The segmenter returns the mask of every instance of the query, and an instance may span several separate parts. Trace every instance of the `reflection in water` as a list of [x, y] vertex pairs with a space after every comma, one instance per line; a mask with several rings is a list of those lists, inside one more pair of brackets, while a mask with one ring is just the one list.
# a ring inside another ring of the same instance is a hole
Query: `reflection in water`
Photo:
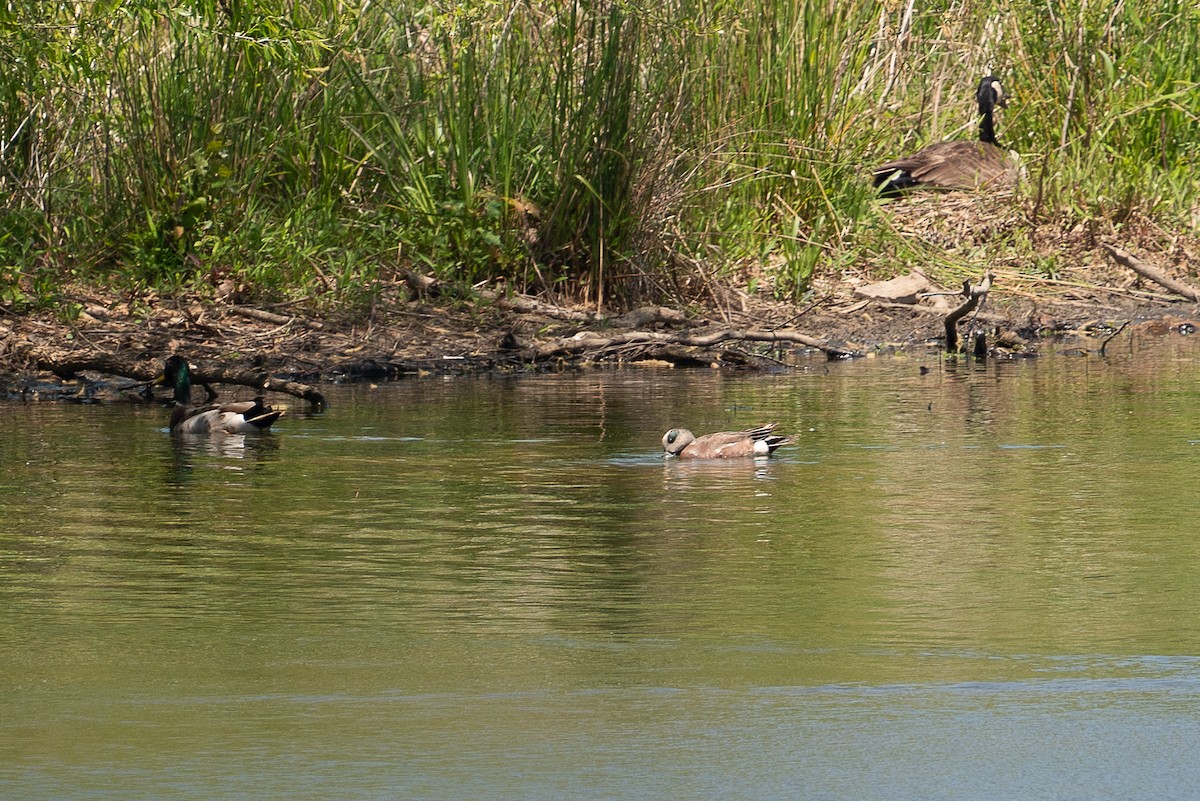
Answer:
[[756, 458], [713, 460], [664, 459], [664, 476], [668, 484], [673, 481], [681, 483], [710, 480], [714, 481], [719, 485], [730, 479], [739, 484], [742, 479], [751, 478], [765, 479], [770, 476], [774, 460], [768, 457]]
[[166, 483], [173, 485], [188, 483], [197, 467], [207, 467], [238, 471], [277, 460], [280, 440], [271, 432], [248, 434], [198, 435], [173, 435], [169, 437], [171, 458]]
[[[1189, 752], [1200, 713], [1200, 548], [1194, 536], [1198, 395], [1190, 346], [1170, 339], [1158, 351], [1103, 361], [1068, 356], [1005, 364], [895, 358], [826, 365], [790, 374], [750, 377], [696, 371], [612, 372], [333, 388], [330, 413], [286, 416], [271, 435], [188, 440], [166, 436], [156, 409], [11, 405], [0, 418], [0, 683], [0, 798], [779, 798], [952, 798], [1184, 797], [1200, 778]], [[798, 438], [770, 459], [696, 462], [662, 458], [660, 434], [682, 419], [715, 431], [775, 418]]]

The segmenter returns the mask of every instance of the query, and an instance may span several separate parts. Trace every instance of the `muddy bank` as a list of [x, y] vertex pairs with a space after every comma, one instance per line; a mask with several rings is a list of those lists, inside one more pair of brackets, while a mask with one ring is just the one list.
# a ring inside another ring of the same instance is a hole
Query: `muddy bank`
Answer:
[[[928, 285], [914, 296], [869, 296], [873, 292], [904, 291], [851, 279], [818, 285], [811, 301], [803, 306], [775, 303], [727, 286], [721, 290], [723, 305], [683, 310], [649, 306], [621, 315], [606, 315], [544, 299], [496, 296], [454, 300], [412, 296], [399, 286], [390, 300], [353, 319], [286, 307], [223, 303], [196, 297], [123, 299], [92, 288], [75, 290], [69, 301], [77, 311], [0, 316], [0, 379], [9, 398], [72, 398], [97, 401], [138, 396], [139, 383], [155, 379], [167, 354], [181, 353], [199, 367], [199, 380], [262, 387], [303, 397], [307, 385], [439, 374], [531, 371], [626, 363], [743, 369], [779, 369], [816, 355], [843, 359], [880, 351], [942, 348], [945, 315], [956, 299], [954, 289]], [[1007, 290], [999, 278], [980, 310], [963, 322], [986, 333], [993, 357], [1033, 356], [1050, 336], [1084, 350], [1097, 351], [1111, 338], [1190, 334], [1198, 317], [1195, 304], [1185, 300], [1092, 289], [1037, 295]], [[232, 387], [225, 397], [245, 394]]]
[[[962, 301], [963, 284], [994, 275], [987, 297], [957, 325], [963, 342], [971, 342], [970, 331], [984, 332], [989, 353], [995, 359], [1035, 355], [1049, 337], [1089, 353], [1126, 338], [1186, 335], [1195, 330], [1200, 281], [1192, 274], [1200, 243], [1137, 219], [1104, 230], [1064, 221], [1031, 222], [1030, 210], [996, 199], [959, 195], [922, 198], [888, 207], [879, 219], [894, 230], [889, 241], [960, 264], [953, 269], [915, 264], [913, 254], [880, 252], [872, 263], [817, 279], [801, 304], [772, 301], [769, 284], [751, 269], [718, 281], [707, 277], [681, 286], [685, 299], [671, 308], [656, 306], [600, 313], [556, 297], [525, 297], [492, 286], [459, 293], [418, 275], [379, 288], [370, 307], [350, 311], [249, 303], [213, 292], [188, 296], [127, 295], [93, 286], [68, 287], [58, 309], [22, 314], [0, 307], [0, 386], [7, 397], [106, 400], [138, 396], [139, 384], [159, 376], [166, 355], [179, 353], [198, 366], [198, 380], [234, 385], [222, 397], [247, 395], [235, 385], [315, 399], [317, 384], [439, 374], [531, 371], [629, 363], [669, 366], [780, 369], [813, 355], [844, 359], [879, 351], [943, 348], [947, 313]], [[976, 275], [964, 268], [978, 251], [990, 254]], [[1029, 262], [1055, 265], [1051, 275], [1031, 272]]]

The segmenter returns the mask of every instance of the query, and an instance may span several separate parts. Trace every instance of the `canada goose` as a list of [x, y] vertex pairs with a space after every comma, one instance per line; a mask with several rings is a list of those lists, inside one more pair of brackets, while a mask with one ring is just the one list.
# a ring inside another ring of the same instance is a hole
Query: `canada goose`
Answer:
[[792, 443], [792, 438], [771, 433], [777, 424], [769, 423], [753, 429], [736, 432], [722, 432], [705, 435], [698, 438], [689, 430], [678, 428], [672, 429], [663, 436], [662, 443], [667, 455], [683, 458], [709, 459], [720, 458], [737, 458], [751, 456], [766, 456], [782, 445]]
[[182, 357], [174, 355], [166, 360], [160, 383], [173, 385], [175, 404], [169, 426], [171, 433], [184, 434], [224, 434], [247, 433], [266, 430], [284, 414], [283, 410], [273, 410], [265, 404], [261, 396], [251, 401], [214, 404], [197, 408], [190, 407], [191, 383], [190, 367]]
[[894, 197], [914, 188], [969, 189], [1013, 183], [1018, 175], [1016, 165], [1008, 153], [999, 146], [994, 129], [993, 109], [1006, 107], [1006, 100], [1000, 81], [990, 74], [980, 81], [977, 92], [980, 120], [978, 141], [956, 141], [935, 143], [911, 155], [884, 164], [874, 169], [874, 183], [882, 197]]

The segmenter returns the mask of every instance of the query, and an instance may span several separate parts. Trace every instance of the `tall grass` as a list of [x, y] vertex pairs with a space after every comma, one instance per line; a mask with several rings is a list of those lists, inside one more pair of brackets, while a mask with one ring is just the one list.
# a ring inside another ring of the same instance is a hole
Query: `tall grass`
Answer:
[[232, 278], [245, 294], [359, 303], [399, 270], [414, 268], [466, 285], [485, 280], [568, 295], [601, 307], [664, 295], [684, 298], [714, 275], [727, 275], [797, 297], [815, 274], [871, 258], [878, 240], [861, 234], [879, 213], [866, 177], [868, 165], [942, 137], [974, 135], [973, 86], [988, 70], [1002, 77], [1013, 98], [1002, 119], [1001, 139], [1026, 159], [1038, 209], [1050, 213], [1118, 222], [1136, 211], [1171, 229], [1195, 235], [1200, 213], [1200, 61], [1200, 11], [1188, 0], [937, 2], [918, 5], [912, 0], [621, 0], [432, 4], [343, 0], [98, 0], [12, 0], [0, 8], [0, 305], [47, 303], [67, 280], [197, 289]]

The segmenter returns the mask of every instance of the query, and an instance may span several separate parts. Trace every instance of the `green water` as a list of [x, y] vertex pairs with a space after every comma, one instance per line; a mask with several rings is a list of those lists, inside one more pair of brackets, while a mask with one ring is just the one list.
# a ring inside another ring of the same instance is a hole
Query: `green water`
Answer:
[[[181, 443], [166, 435], [164, 408], [5, 404], [0, 418], [0, 799], [1013, 799], [1189, 799], [1200, 785], [1200, 542], [1196, 534], [1200, 472], [1200, 345], [1175, 337], [1101, 359], [1060, 353], [1017, 364], [941, 364], [935, 356], [867, 359], [763, 377], [701, 371], [635, 370], [499, 379], [424, 379], [389, 385], [328, 388], [333, 408], [318, 416], [294, 408], [268, 437]], [[690, 463], [661, 458], [661, 432], [682, 424], [701, 432], [771, 421], [799, 438], [769, 461]]]

